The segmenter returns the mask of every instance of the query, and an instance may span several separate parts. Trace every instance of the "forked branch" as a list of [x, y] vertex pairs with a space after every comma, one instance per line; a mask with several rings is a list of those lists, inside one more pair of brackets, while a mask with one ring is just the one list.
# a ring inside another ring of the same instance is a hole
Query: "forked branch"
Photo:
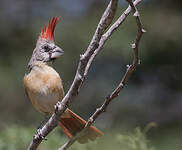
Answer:
[[70, 88], [65, 96], [61, 101], [56, 104], [55, 112], [48, 121], [39, 132], [39, 134], [35, 134], [31, 143], [28, 148], [28, 150], [36, 150], [39, 145], [46, 136], [57, 126], [59, 118], [73, 101], [74, 99], [78, 94], [80, 90], [80, 88], [87, 74], [85, 70], [86, 70], [86, 67], [90, 58], [96, 49], [97, 48], [98, 48], [100, 40], [103, 34], [107, 28], [111, 23], [115, 15], [116, 10], [117, 8], [118, 0], [111, 0], [101, 18], [94, 35], [86, 51], [83, 55], [80, 55], [80, 59], [75, 77], [73, 82]]
[[[101, 50], [103, 46], [107, 40], [112, 34], [124, 21], [131, 11], [131, 7], [135, 15], [136, 10], [138, 12], [136, 9], [135, 5], [136, 5], [142, 1], [143, 0], [135, 0], [135, 2], [130, 1], [129, 3], [130, 5], [118, 19], [108, 30], [109, 31], [105, 32], [111, 23], [115, 15], [115, 14], [117, 7], [118, 0], [111, 0], [101, 18], [94, 35], [87, 49], [84, 54], [80, 55], [80, 59], [75, 77], [73, 82], [69, 90], [65, 96], [62, 101], [57, 103], [55, 108], [55, 112], [44, 126], [39, 133], [40, 134], [35, 134], [33, 139], [31, 143], [28, 148], [28, 150], [36, 150], [39, 145], [42, 141], [57, 125], [58, 121], [60, 117], [68, 107], [74, 100], [74, 99], [78, 94], [83, 83], [88, 73], [88, 71], [92, 62], [95, 57]], [[105, 111], [111, 100], [118, 96], [119, 92], [121, 91], [128, 80], [129, 77], [136, 67], [138, 63], [138, 47], [143, 31], [139, 16], [138, 14], [136, 17], [139, 22], [138, 24], [137, 22], [138, 28], [138, 32], [137, 37], [135, 43], [135, 48], [133, 45], [134, 55], [134, 61], [132, 65], [129, 65], [125, 74], [117, 88], [113, 91], [113, 93], [108, 96], [102, 106], [96, 110], [96, 111], [90, 118], [82, 131], [61, 147], [60, 150], [64, 150], [71, 146], [76, 140], [78, 137], [82, 135], [101, 113]]]
[[[139, 13], [135, 6], [131, 0], [127, 0], [133, 12], [133, 16], [136, 17], [136, 22], [138, 30], [136, 38], [135, 43], [132, 44], [132, 48], [134, 52], [134, 56], [133, 63], [132, 65], [127, 65], [127, 69], [120, 83], [119, 84], [112, 93], [107, 96], [104, 102], [101, 107], [97, 108], [97, 109], [93, 115], [88, 119], [87, 123], [83, 129], [75, 136], [62, 146], [59, 150], [65, 150], [71, 146], [77, 139], [83, 135], [86, 131], [94, 122], [99, 116], [101, 113], [105, 112], [108, 106], [113, 99], [118, 96], [121, 91], [124, 87], [133, 71], [134, 71], [136, 67], [139, 63], [139, 56], [138, 51], [139, 43], [141, 39], [142, 35], [145, 31], [142, 26], [141, 19], [140, 21]], [[123, 17], [121, 14], [122, 17], [120, 17], [108, 31], [102, 38], [101, 37], [101, 41], [103, 37], [103, 39], [102, 43], [104, 43], [104, 40], [106, 37], [105, 35], [109, 35], [109, 36], [111, 35], [110, 33], [114, 31], [117, 28], [114, 28], [117, 23], [118, 26], [119, 22], [121, 25], [121, 21], [120, 18], [124, 18]], [[100, 50], [96, 50], [94, 54], [93, 54], [91, 58], [93, 61], [93, 59], [99, 51]], [[91, 63], [87, 64], [90, 65], [90, 64]], [[91, 59], [90, 61], [92, 62]], [[125, 19], [121, 19], [123, 20]], [[101, 44], [100, 46], [102, 46]], [[108, 36], [107, 37], [108, 38]]]

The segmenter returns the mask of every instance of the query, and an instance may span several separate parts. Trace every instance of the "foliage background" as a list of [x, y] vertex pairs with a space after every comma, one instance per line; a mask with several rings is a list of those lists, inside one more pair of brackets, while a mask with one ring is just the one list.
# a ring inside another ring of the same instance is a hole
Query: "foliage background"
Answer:
[[[182, 37], [182, 32], [181, 27], [182, 21], [181, 0], [163, 0], [159, 1], [155, 0], [145, 0], [138, 8], [140, 12], [145, 28], [148, 32], [144, 35], [140, 45], [140, 50], [141, 64], [133, 74], [127, 86], [123, 91], [118, 98], [114, 100], [107, 111], [96, 122], [96, 126], [102, 130], [107, 136], [95, 142], [95, 150], [99, 145], [111, 148], [105, 143], [111, 143], [111, 145], [116, 145], [115, 149], [124, 148], [124, 144], [133, 145], [121, 137], [135, 139], [140, 139], [137, 135], [136, 127], [141, 127], [140, 133], [148, 139], [140, 141], [158, 150], [169, 149], [178, 150], [182, 150], [182, 144], [181, 140], [182, 136], [182, 92], [182, 73], [181, 69], [182, 61], [182, 45], [181, 41]], [[78, 0], [74, 1], [68, 0], [56, 0], [52, 1], [44, 0], [31, 0], [27, 1], [23, 0], [2, 0], [0, 7], [0, 50], [0, 101], [0, 148], [5, 150], [20, 149], [25, 149], [30, 141], [37, 126], [43, 118], [32, 106], [25, 95], [23, 85], [23, 79], [29, 59], [35, 46], [37, 38], [43, 26], [53, 16], [61, 16], [61, 21], [57, 26], [55, 32], [55, 41], [65, 52], [63, 57], [55, 61], [54, 66], [61, 76], [64, 82], [65, 91], [67, 91], [71, 84], [77, 67], [79, 56], [87, 47], [95, 30], [97, 24], [108, 2], [103, 0]], [[135, 38], [136, 32], [136, 25], [131, 15], [106, 44], [102, 53], [98, 55], [89, 72], [89, 75], [81, 90], [80, 95], [71, 107], [76, 112], [87, 119], [103, 101], [103, 98], [109, 94], [118, 83], [124, 73], [127, 64], [131, 63], [132, 57], [132, 52], [130, 45]], [[47, 143], [48, 147], [43, 145], [41, 149], [49, 149], [60, 146], [66, 139], [60, 131], [56, 130], [50, 137]], [[146, 135], [142, 130], [151, 122], [155, 122], [157, 126], [148, 131]], [[127, 7], [126, 1], [120, 1], [117, 16]], [[94, 143], [90, 143], [83, 146], [78, 144], [72, 149], [94, 149], [90, 146]], [[121, 142], [117, 143], [118, 136]]]

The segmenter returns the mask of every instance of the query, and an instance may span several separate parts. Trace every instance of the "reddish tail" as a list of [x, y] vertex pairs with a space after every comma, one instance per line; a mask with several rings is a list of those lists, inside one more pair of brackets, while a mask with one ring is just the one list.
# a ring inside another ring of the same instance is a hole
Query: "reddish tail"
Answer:
[[[61, 127], [63, 131], [70, 139], [75, 135], [82, 129], [83, 129], [86, 123], [86, 121], [79, 116], [70, 110], [68, 108], [65, 115], [65, 117], [63, 116], [59, 122], [59, 126]], [[90, 138], [90, 140], [94, 140], [97, 138], [95, 137], [101, 136], [104, 134], [96, 128], [92, 126], [89, 127], [91, 128], [89, 128], [87, 133], [78, 139], [78, 142], [82, 144], [85, 143], [87, 143]]]

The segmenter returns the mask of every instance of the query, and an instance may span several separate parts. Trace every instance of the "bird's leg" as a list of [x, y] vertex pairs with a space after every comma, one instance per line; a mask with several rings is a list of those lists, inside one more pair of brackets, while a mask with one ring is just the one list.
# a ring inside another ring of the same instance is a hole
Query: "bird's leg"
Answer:
[[41, 135], [41, 130], [42, 128], [49, 119], [50, 117], [49, 116], [45, 116], [44, 120], [42, 121], [41, 122], [37, 128], [37, 134], [44, 140], [48, 140], [46, 138]]

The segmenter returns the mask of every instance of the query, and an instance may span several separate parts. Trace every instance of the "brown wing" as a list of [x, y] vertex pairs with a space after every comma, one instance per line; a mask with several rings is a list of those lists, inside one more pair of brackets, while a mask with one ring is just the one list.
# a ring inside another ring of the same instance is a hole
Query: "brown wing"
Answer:
[[25, 90], [29, 98], [29, 99], [37, 110], [42, 113], [52, 113], [54, 110], [54, 106], [59, 99], [60, 101], [63, 97], [64, 93], [61, 79], [57, 73], [54, 69], [48, 66], [43, 65], [38, 68], [40, 70], [32, 70], [29, 74], [24, 77], [24, 84]]

